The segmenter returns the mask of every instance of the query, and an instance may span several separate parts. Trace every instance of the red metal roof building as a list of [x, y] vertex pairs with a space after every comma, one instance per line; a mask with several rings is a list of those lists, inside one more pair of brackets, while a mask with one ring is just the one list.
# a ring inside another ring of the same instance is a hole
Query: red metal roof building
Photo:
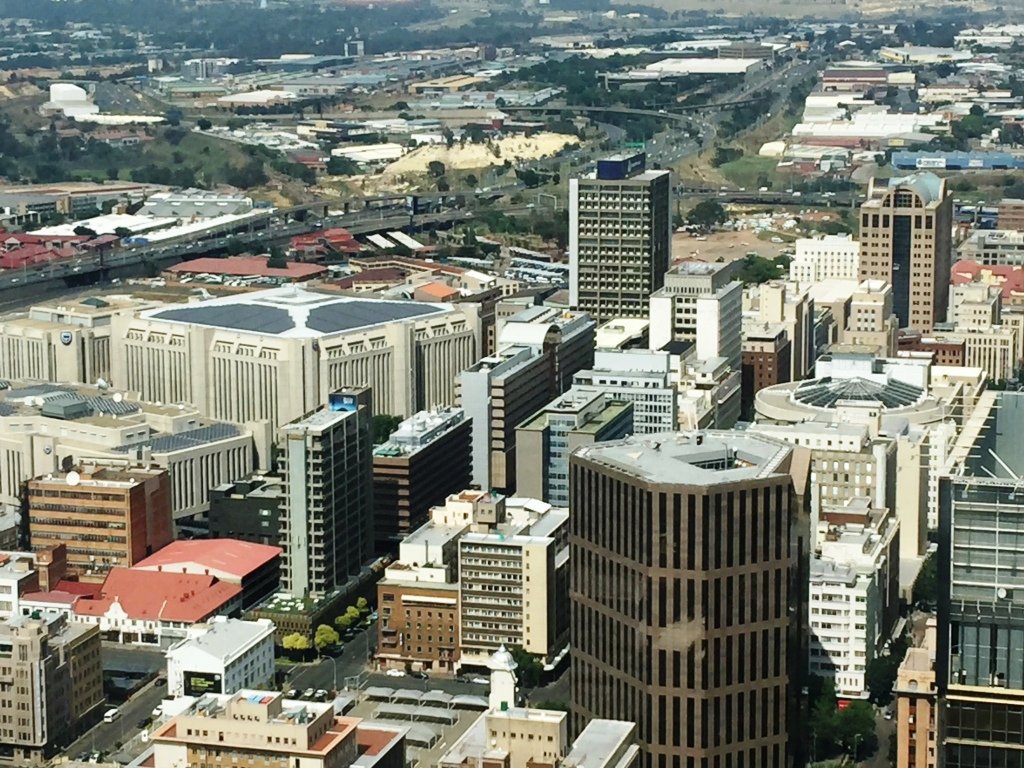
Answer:
[[1024, 303], [1024, 268], [1008, 265], [984, 265], [968, 260], [956, 261], [952, 266], [950, 282], [953, 286], [973, 283], [1000, 287], [1004, 305], [1019, 304]]
[[216, 615], [232, 615], [240, 613], [242, 588], [209, 575], [197, 575], [122, 568], [114, 568], [109, 573], [98, 595], [92, 598], [84, 596], [74, 603], [74, 617], [79, 621], [98, 624], [105, 639], [128, 643], [163, 644], [184, 637], [188, 626]]
[[134, 570], [156, 572], [212, 576], [224, 582], [241, 586], [243, 608], [249, 608], [279, 590], [281, 548], [262, 544], [233, 539], [175, 540], [134, 566]]
[[352, 234], [344, 228], [330, 228], [320, 231], [293, 237], [290, 242], [290, 250], [305, 261], [321, 259], [333, 254], [346, 255], [356, 254], [360, 252], [362, 247]]
[[169, 268], [167, 272], [176, 277], [201, 274], [214, 274], [229, 277], [245, 277], [250, 276], [278, 278], [288, 282], [300, 282], [322, 277], [327, 274], [327, 268], [318, 265], [298, 262], [288, 262], [286, 268], [273, 268], [267, 266], [268, 256], [241, 256], [228, 258], [203, 257], [180, 263]]

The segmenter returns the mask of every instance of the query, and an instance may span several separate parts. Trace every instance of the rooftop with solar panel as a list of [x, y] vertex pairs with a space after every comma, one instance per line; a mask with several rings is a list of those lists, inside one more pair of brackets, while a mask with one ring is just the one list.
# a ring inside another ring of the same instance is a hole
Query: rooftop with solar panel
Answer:
[[[101, 431], [114, 430], [120, 437], [105, 441], [106, 450], [114, 454], [131, 454], [143, 446], [155, 454], [172, 452], [236, 437], [244, 433], [237, 425], [203, 417], [192, 405], [152, 403], [139, 400], [136, 394], [112, 390], [107, 382], [100, 381], [97, 386], [11, 381], [0, 380], [0, 419], [10, 418], [17, 423], [13, 426], [0, 424], [0, 429], [23, 432], [33, 431], [49, 420], [67, 422]], [[62, 435], [68, 441], [90, 442], [99, 432], [82, 430]]]
[[288, 286], [268, 290], [202, 300], [185, 305], [152, 309], [142, 313], [142, 318], [291, 338], [315, 338], [369, 328], [394, 322], [419, 319], [448, 311], [451, 305], [418, 302], [369, 299], [316, 292], [297, 286]]

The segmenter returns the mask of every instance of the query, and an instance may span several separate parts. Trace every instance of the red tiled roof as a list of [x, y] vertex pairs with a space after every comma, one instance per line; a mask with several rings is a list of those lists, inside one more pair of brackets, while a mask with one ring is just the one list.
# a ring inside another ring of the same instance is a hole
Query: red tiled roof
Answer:
[[166, 572], [202, 574], [206, 572], [224, 574], [241, 580], [281, 555], [282, 551], [279, 547], [227, 538], [223, 539], [185, 540], [174, 541], [135, 565], [134, 569], [159, 570]]
[[208, 618], [241, 593], [241, 587], [210, 576], [172, 573], [123, 568], [114, 568], [109, 573], [102, 587], [100, 596], [93, 599], [80, 599], [73, 608], [76, 615], [101, 616], [107, 613], [116, 600], [130, 619], [195, 623]]
[[286, 268], [271, 268], [267, 266], [268, 258], [261, 256], [235, 257], [225, 259], [204, 257], [184, 262], [170, 267], [168, 271], [175, 273], [207, 273], [236, 276], [247, 276], [252, 275], [288, 278], [307, 278], [327, 273], [327, 268], [318, 265], [296, 262], [289, 262]]
[[34, 592], [26, 593], [21, 596], [21, 600], [26, 601], [59, 604], [64, 604], [72, 606], [79, 600], [83, 599], [82, 595], [58, 590], [53, 590], [48, 592]]
[[418, 287], [416, 292], [421, 292], [437, 299], [441, 300], [445, 300], [459, 294], [458, 289], [453, 288], [443, 283], [432, 282]]
[[75, 581], [62, 579], [56, 584], [56, 591], [60, 591], [78, 595], [82, 595], [92, 597], [98, 595], [102, 588], [102, 584]]
[[1009, 265], [982, 265], [970, 260], [954, 262], [950, 281], [952, 285], [959, 285], [973, 283], [985, 284], [1000, 287], [1003, 298], [1009, 299], [1016, 295], [1024, 294], [1024, 268], [1016, 267]]

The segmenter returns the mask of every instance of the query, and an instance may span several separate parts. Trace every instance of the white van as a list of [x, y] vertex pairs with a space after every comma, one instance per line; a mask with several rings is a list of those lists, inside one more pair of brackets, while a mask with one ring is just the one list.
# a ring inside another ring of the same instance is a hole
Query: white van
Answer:
[[103, 721], [106, 723], [112, 723], [120, 717], [120, 712], [118, 708], [113, 708], [106, 711], [103, 717]]

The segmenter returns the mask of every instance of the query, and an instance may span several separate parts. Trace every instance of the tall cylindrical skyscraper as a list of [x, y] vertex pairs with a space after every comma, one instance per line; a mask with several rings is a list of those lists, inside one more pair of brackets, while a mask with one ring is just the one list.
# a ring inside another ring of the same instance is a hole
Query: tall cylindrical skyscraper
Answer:
[[570, 466], [572, 711], [576, 727], [595, 717], [636, 721], [647, 768], [773, 768], [793, 763], [789, 724], [796, 716], [805, 655], [800, 638], [806, 561], [803, 506], [807, 466], [800, 451], [770, 439], [739, 432], [696, 432], [638, 436], [579, 449]]

